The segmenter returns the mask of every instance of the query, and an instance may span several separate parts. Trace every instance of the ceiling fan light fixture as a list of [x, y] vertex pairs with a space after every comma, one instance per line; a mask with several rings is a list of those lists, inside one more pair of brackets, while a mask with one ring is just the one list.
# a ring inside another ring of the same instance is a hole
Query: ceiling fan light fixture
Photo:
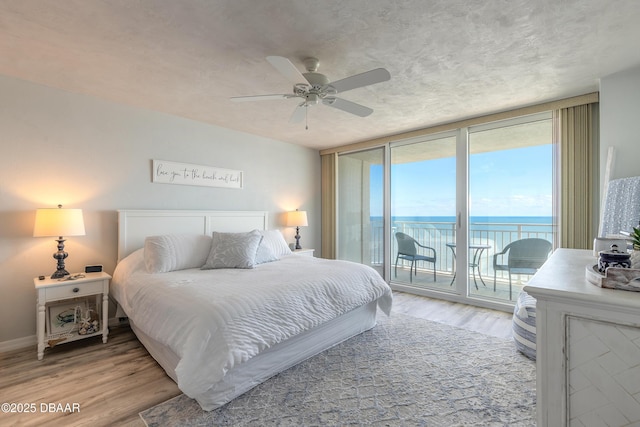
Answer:
[[318, 95], [314, 93], [308, 93], [306, 97], [306, 104], [309, 105], [315, 105], [319, 103], [320, 99]]

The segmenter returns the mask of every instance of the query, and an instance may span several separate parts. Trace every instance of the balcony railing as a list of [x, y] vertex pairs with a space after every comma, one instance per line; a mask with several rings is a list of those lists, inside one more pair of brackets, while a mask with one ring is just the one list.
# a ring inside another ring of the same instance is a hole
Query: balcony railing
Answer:
[[[546, 223], [520, 223], [522, 224], [487, 222], [474, 222], [469, 225], [470, 234], [469, 242], [476, 244], [490, 245], [490, 249], [483, 251], [479, 262], [481, 274], [486, 277], [493, 276], [493, 270], [492, 266], [493, 254], [500, 251], [506, 246], [513, 241], [525, 238], [542, 238], [552, 242], [556, 226]], [[436, 272], [453, 274], [454, 264], [454, 253], [447, 245], [455, 242], [455, 222], [433, 222], [393, 221], [392, 226], [392, 237], [397, 232], [401, 232], [413, 237], [421, 244], [435, 249], [437, 255]], [[374, 221], [371, 225], [372, 238], [371, 251], [371, 260], [373, 265], [384, 265], [384, 229], [381, 221]], [[396, 238], [391, 239], [391, 256], [390, 265], [395, 265], [397, 250]], [[409, 262], [399, 260], [398, 267], [409, 267]], [[502, 279], [507, 278], [506, 273], [499, 271], [496, 278]]]

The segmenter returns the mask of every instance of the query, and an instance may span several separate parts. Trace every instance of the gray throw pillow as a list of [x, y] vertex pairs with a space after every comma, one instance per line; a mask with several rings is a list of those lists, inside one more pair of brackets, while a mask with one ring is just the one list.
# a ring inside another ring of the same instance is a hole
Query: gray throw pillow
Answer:
[[249, 269], [254, 267], [256, 263], [256, 256], [258, 247], [263, 237], [258, 230], [254, 230], [246, 233], [227, 233], [213, 232], [211, 250], [206, 262], [201, 269], [238, 268]]

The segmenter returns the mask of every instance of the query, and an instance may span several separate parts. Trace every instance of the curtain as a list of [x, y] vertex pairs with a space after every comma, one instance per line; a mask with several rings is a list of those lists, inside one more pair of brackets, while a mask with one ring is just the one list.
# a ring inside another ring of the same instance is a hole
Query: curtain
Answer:
[[336, 220], [337, 210], [336, 195], [337, 175], [336, 171], [337, 159], [337, 153], [321, 155], [321, 258], [336, 259]]
[[562, 109], [554, 111], [554, 132], [558, 142], [559, 162], [559, 204], [558, 208], [559, 220], [559, 247], [582, 249], [590, 249], [597, 232], [598, 216], [597, 212], [598, 200], [598, 136], [597, 104], [587, 104]]

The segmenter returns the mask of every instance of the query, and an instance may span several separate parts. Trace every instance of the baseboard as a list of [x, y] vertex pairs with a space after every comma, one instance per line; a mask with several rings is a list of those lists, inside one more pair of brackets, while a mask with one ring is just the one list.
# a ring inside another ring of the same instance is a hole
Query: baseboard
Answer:
[[[37, 345], [37, 335], [29, 336], [6, 341], [0, 342], [0, 353], [3, 353], [15, 350], [18, 350], [26, 348]], [[123, 325], [128, 324], [128, 318], [114, 318], [109, 318], [108, 327], [122, 326]]]
[[7, 341], [0, 342], [0, 353], [8, 352], [10, 351], [22, 349], [37, 345], [37, 335], [33, 335], [29, 336]]

